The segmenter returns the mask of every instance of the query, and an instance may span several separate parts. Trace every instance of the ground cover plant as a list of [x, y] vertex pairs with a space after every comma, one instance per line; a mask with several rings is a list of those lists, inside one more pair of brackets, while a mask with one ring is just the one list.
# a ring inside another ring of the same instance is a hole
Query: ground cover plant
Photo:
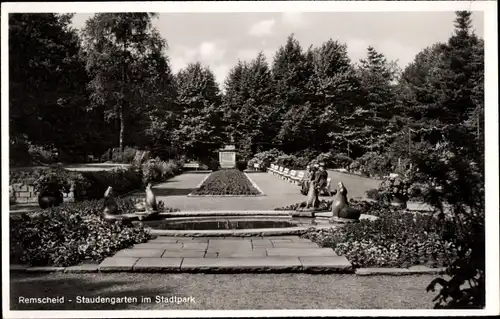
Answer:
[[230, 169], [226, 170], [222, 170], [214, 172], [207, 178], [199, 188], [193, 191], [192, 195], [259, 195], [260, 193], [252, 184], [243, 172], [236, 169]]
[[396, 208], [379, 215], [383, 216], [376, 220], [362, 220], [358, 223], [348, 224], [339, 229], [315, 230], [311, 229], [304, 237], [312, 240], [324, 247], [332, 247], [338, 255], [343, 255], [356, 267], [407, 267], [417, 265], [425, 265], [431, 267], [441, 267], [450, 265], [456, 257], [457, 251], [455, 240], [456, 230], [453, 223], [437, 219], [430, 215], [414, 214], [405, 212]]
[[[34, 266], [70, 266], [86, 261], [100, 262], [105, 258], [112, 255], [119, 250], [135, 244], [145, 242], [151, 238], [150, 234], [141, 227], [122, 221], [108, 222], [102, 216], [103, 200], [94, 200], [75, 203], [65, 204], [47, 211], [10, 216], [10, 264], [28, 264]], [[120, 213], [130, 213], [135, 211], [132, 199], [117, 199]], [[162, 205], [164, 210], [172, 210], [166, 208]]]

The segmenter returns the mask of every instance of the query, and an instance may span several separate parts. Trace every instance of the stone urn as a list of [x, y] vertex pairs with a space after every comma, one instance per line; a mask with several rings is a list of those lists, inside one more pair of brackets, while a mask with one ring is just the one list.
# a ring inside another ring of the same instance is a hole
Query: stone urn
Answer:
[[63, 202], [63, 194], [60, 190], [54, 189], [44, 189], [39, 193], [38, 198], [38, 203], [40, 207], [40, 208], [45, 209], [61, 205]]
[[406, 209], [407, 207], [407, 199], [403, 196], [399, 196], [395, 195], [397, 196], [393, 196], [391, 201], [391, 205], [399, 208]]
[[335, 196], [332, 205], [332, 215], [331, 222], [342, 222], [346, 223], [351, 222], [358, 222], [361, 215], [361, 213], [359, 210], [349, 206], [347, 195], [348, 192], [347, 189], [342, 182], [339, 182]]

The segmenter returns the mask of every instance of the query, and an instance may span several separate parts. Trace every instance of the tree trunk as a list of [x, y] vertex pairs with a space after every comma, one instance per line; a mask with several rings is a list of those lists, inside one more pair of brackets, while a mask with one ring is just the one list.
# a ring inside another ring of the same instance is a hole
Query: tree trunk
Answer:
[[120, 125], [119, 144], [120, 156], [123, 156], [124, 148], [124, 133], [125, 129], [124, 116], [124, 110], [123, 106], [121, 106], [119, 111]]

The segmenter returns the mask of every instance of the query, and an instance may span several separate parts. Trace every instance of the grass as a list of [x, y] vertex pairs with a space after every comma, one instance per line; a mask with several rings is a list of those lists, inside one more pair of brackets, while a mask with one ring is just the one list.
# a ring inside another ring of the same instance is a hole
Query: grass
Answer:
[[208, 178], [204, 181], [200, 187], [193, 191], [191, 195], [260, 195], [260, 192], [252, 184], [244, 173], [236, 169], [230, 169], [226, 170], [222, 170], [214, 172], [208, 176]]
[[[62, 273], [40, 274], [11, 274], [11, 310], [165, 310], [211, 309], [216, 310], [273, 309], [432, 309], [433, 304], [432, 300], [436, 293], [426, 292], [425, 288], [435, 276], [427, 275], [403, 276], [380, 276], [366, 277], [351, 275], [268, 274], [138, 274], [124, 273], [66, 274]], [[121, 304], [76, 304], [75, 300], [76, 296], [97, 297], [137, 297], [139, 303]], [[19, 296], [28, 297], [54, 297], [65, 296], [66, 302], [62, 304], [18, 304]], [[154, 303], [156, 296], [194, 297], [195, 303], [180, 304]], [[152, 303], [139, 302], [143, 296], [152, 297]]]

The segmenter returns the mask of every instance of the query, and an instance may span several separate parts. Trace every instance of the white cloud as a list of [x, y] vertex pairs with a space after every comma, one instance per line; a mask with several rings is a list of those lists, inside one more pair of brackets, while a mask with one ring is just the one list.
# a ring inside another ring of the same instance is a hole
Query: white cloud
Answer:
[[[256, 58], [258, 54], [261, 50], [255, 49], [241, 49], [243, 50], [238, 50], [237, 55], [238, 59], [242, 60], [243, 61], [250, 61]], [[273, 56], [275, 51], [270, 49], [266, 49], [262, 51], [268, 63], [272, 63]]]
[[215, 76], [217, 83], [218, 83], [221, 90], [223, 89], [224, 81], [231, 67], [230, 65], [226, 64], [220, 64], [211, 68]]
[[199, 54], [202, 61], [207, 62], [212, 62], [221, 60], [223, 58], [226, 51], [225, 48], [222, 48], [217, 45], [217, 43], [213, 42], [204, 42], [200, 44], [199, 49]]
[[369, 42], [363, 39], [355, 38], [351, 38], [346, 41], [346, 42], [348, 54], [353, 63], [359, 63], [359, 60], [362, 59], [366, 58], [367, 53], [367, 49], [370, 44]]
[[167, 54], [169, 56], [173, 72], [176, 73], [181, 69], [185, 67], [190, 63], [194, 63], [199, 61], [206, 65], [211, 67], [215, 64], [220, 62], [224, 58], [226, 51], [226, 49], [220, 45], [214, 42], [202, 42], [199, 46], [195, 47], [177, 46], [170, 48]]
[[284, 12], [282, 15], [282, 20], [284, 24], [295, 27], [300, 27], [304, 25], [305, 25], [305, 21], [304, 16], [302, 12]]
[[264, 20], [260, 21], [252, 26], [249, 31], [249, 35], [259, 37], [267, 36], [272, 34], [273, 29], [275, 25], [275, 21], [276, 20], [273, 19], [269, 20]]

